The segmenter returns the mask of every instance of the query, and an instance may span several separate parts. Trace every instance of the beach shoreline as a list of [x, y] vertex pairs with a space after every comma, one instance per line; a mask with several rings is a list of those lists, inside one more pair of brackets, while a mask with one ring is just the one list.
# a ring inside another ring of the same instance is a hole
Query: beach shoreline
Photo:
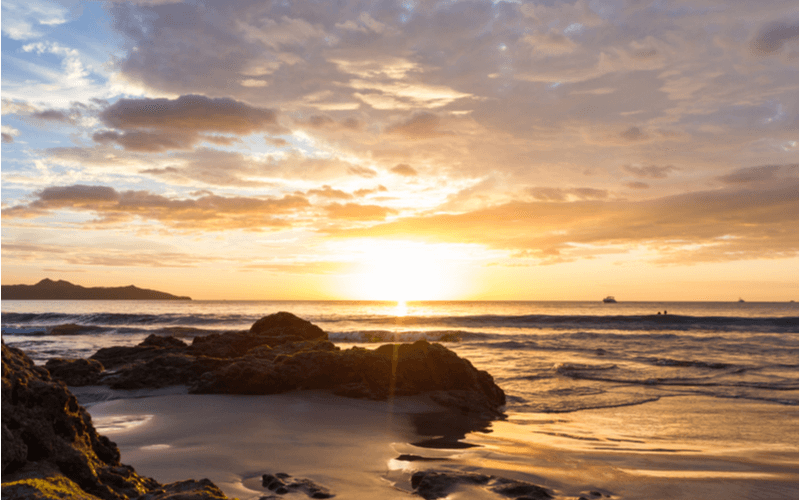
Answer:
[[[681, 402], [672, 398], [626, 408], [589, 410], [564, 414], [510, 413], [507, 419], [493, 421], [486, 429], [467, 432], [457, 448], [419, 446], [441, 431], [448, 411], [422, 396], [401, 398], [387, 402], [349, 399], [320, 391], [301, 391], [265, 396], [188, 395], [173, 387], [150, 395], [139, 390], [134, 397], [87, 404], [98, 431], [117, 443], [125, 460], [140, 473], [166, 483], [188, 477], [208, 477], [229, 496], [249, 500], [271, 493], [260, 484], [262, 474], [284, 473], [320, 484], [341, 498], [414, 498], [410, 480], [415, 471], [432, 470], [458, 474], [485, 474], [544, 486], [557, 499], [591, 498], [592, 491], [606, 498], [658, 499], [663, 498], [794, 498], [797, 493], [797, 451], [787, 444], [773, 443], [758, 451], [751, 436], [737, 449], [714, 448], [714, 435], [700, 441], [696, 435], [685, 436], [695, 445], [690, 449], [662, 449], [655, 438], [643, 435], [641, 425], [609, 434], [608, 418], [621, 419], [675, 414], [667, 405], [693, 404], [698, 414], [714, 408], [719, 415], [731, 410], [712, 398], [683, 397]], [[475, 486], [458, 486], [448, 498], [508, 498]], [[79, 398], [91, 392], [92, 388], [75, 388]], [[676, 422], [664, 422], [660, 432], [676, 426]], [[705, 429], [694, 428], [698, 435], [714, 427], [710, 422]], [[775, 410], [774, 405], [764, 405], [762, 411]], [[663, 438], [675, 443], [674, 435]]]

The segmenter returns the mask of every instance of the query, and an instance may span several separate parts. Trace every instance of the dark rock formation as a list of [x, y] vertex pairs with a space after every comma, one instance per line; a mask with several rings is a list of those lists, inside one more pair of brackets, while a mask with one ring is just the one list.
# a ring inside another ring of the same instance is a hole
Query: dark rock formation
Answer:
[[327, 335], [321, 328], [290, 313], [286, 312], [280, 312], [264, 317], [257, 321], [251, 326], [250, 333], [262, 336], [294, 336], [299, 337], [304, 340], [327, 339]]
[[98, 383], [100, 375], [104, 370], [103, 366], [100, 362], [90, 359], [74, 359], [52, 358], [46, 362], [45, 367], [53, 378], [60, 380], [71, 386], [76, 386], [94, 385]]
[[291, 479], [291, 475], [284, 473], [278, 473], [274, 475], [265, 473], [262, 477], [262, 486], [279, 495], [283, 495], [292, 492], [301, 492], [314, 499], [323, 499], [332, 498], [335, 496], [326, 488], [315, 483], [308, 479]]
[[132, 285], [124, 287], [85, 287], [62, 280], [56, 281], [46, 278], [33, 285], [3, 285], [0, 292], [3, 300], [192, 300], [188, 297], [176, 296], [168, 293], [152, 290], [139, 288]]
[[413, 474], [411, 480], [411, 485], [415, 493], [427, 500], [433, 500], [445, 497], [451, 492], [454, 487], [460, 484], [474, 485], [510, 498], [514, 498], [518, 500], [547, 500], [553, 497], [547, 489], [531, 483], [511, 479], [476, 473], [458, 472], [419, 471]]
[[387, 344], [371, 350], [356, 347], [342, 351], [327, 339], [327, 334], [316, 326], [289, 313], [281, 312], [259, 319], [250, 330], [196, 337], [190, 346], [177, 339], [152, 335], [135, 347], [115, 347], [101, 349], [90, 358], [109, 370], [95, 378], [66, 374], [67, 364], [59, 360], [57, 373], [63, 380], [106, 384], [117, 389], [157, 388], [172, 385], [188, 385], [191, 393], [268, 394], [307, 389], [329, 390], [338, 395], [381, 400], [392, 397], [426, 393], [437, 402], [467, 414], [481, 414], [495, 418], [500, 415], [498, 410], [505, 402], [505, 395], [487, 372], [475, 369], [472, 364], [441, 345], [421, 340], [411, 344]]
[[[37, 366], [19, 349], [8, 347], [2, 343], [2, 498], [7, 499], [85, 499], [124, 500], [147, 494], [147, 500], [164, 500], [168, 498], [217, 499], [226, 498], [211, 482], [191, 482], [162, 486], [151, 478], [139, 476], [131, 467], [120, 463], [120, 453], [116, 445], [107, 438], [96, 433], [90, 416], [67, 389], [63, 382], [53, 380], [46, 369]], [[180, 488], [184, 491], [191, 491], [194, 496], [170, 496]], [[87, 364], [73, 363], [77, 371], [86, 369]]]

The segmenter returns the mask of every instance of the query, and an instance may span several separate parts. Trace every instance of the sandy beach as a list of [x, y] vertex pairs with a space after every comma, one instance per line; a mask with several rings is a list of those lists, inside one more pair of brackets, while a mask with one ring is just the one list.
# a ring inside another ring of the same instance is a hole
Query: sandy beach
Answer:
[[[738, 418], [734, 407], [709, 398], [670, 398], [643, 405], [560, 414], [510, 414], [507, 420], [493, 422], [487, 431], [468, 433], [458, 449], [431, 448], [419, 445], [458, 423], [424, 397], [402, 398], [389, 402], [355, 400], [312, 391], [266, 396], [187, 395], [181, 388], [171, 388], [145, 397], [143, 392], [130, 394], [138, 397], [88, 404], [96, 428], [118, 444], [124, 459], [140, 473], [166, 482], [189, 478], [209, 478], [229, 496], [247, 500], [272, 494], [261, 483], [262, 474], [284, 473], [313, 481], [341, 499], [412, 498], [410, 480], [414, 471], [427, 469], [486, 474], [534, 483], [550, 490], [557, 499], [598, 498], [679, 499], [702, 498], [797, 498], [797, 457], [791, 443], [797, 441], [797, 417], [794, 409], [794, 438], [785, 434], [792, 429], [792, 409], [787, 409], [786, 428], [755, 434], [758, 422], [741, 423], [741, 434], [734, 438], [720, 434], [736, 427], [729, 420]], [[447, 498], [508, 499], [478, 486], [457, 486]], [[92, 387], [76, 389], [83, 400], [90, 396]], [[680, 449], [663, 447], [664, 443], [686, 442]], [[760, 412], [775, 412], [775, 406], [763, 404]], [[676, 413], [675, 404], [694, 410]], [[306, 498], [296, 492], [285, 497]], [[749, 414], [760, 410], [754, 402]]]
[[231, 497], [250, 499], [271, 493], [260, 485], [262, 474], [286, 473], [296, 478], [308, 478], [342, 498], [406, 498], [411, 469], [403, 470], [404, 462], [392, 460], [414, 448], [430, 457], [443, 454], [406, 444], [426, 438], [415, 431], [412, 416], [442, 409], [422, 398], [402, 398], [390, 403], [349, 399], [318, 392], [300, 392], [273, 396], [237, 396], [177, 394], [131, 399], [123, 399], [92, 405], [89, 409], [97, 430], [117, 443], [127, 463], [134, 464], [139, 473], [168, 482], [194, 477], [210, 479]]

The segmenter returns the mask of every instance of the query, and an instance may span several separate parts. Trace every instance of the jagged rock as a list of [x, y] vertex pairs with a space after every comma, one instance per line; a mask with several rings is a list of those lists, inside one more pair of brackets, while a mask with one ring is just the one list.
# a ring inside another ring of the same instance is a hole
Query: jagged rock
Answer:
[[547, 500], [553, 497], [547, 489], [528, 482], [476, 473], [460, 472], [419, 471], [413, 474], [411, 480], [411, 485], [416, 494], [428, 500], [433, 500], [447, 496], [455, 486], [462, 484], [475, 485], [507, 497], [528, 500]]
[[[131, 467], [123, 466], [119, 461], [119, 450], [113, 442], [95, 432], [89, 415], [62, 382], [53, 381], [46, 369], [38, 367], [20, 350], [2, 344], [2, 367], [3, 481], [3, 498], [15, 497], [15, 492], [33, 488], [45, 478], [63, 476], [59, 483], [66, 488], [72, 487], [65, 479], [87, 494], [106, 499], [118, 500], [138, 496], [158, 485], [154, 480], [138, 476]], [[7, 491], [5, 482], [28, 481], [16, 484]], [[26, 493], [16, 498], [30, 498]]]
[[132, 467], [120, 463], [120, 452], [116, 445], [104, 436], [98, 435], [92, 424], [91, 417], [61, 381], [53, 380], [46, 369], [37, 366], [20, 350], [2, 344], [2, 499], [35, 499], [128, 500], [148, 493], [147, 500], [213, 500], [227, 498], [211, 482], [189, 482], [197, 485], [188, 489], [182, 482], [163, 486], [153, 479], [139, 476]]
[[103, 365], [99, 361], [92, 359], [75, 359], [53, 358], [46, 362], [45, 367], [53, 378], [60, 380], [71, 386], [78, 386], [95, 385], [99, 383], [100, 376], [104, 369]]

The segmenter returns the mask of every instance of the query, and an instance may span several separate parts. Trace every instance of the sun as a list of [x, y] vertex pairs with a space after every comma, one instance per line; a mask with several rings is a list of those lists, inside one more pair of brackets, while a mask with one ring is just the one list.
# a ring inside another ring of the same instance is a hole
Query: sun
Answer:
[[371, 241], [360, 247], [355, 272], [350, 276], [349, 287], [352, 295], [362, 299], [395, 301], [399, 303], [415, 300], [443, 300], [452, 298], [458, 294], [458, 286], [463, 280], [463, 272], [459, 271], [457, 264], [458, 256], [453, 254], [453, 249], [444, 248], [440, 245], [432, 245], [418, 242], [396, 241]]

